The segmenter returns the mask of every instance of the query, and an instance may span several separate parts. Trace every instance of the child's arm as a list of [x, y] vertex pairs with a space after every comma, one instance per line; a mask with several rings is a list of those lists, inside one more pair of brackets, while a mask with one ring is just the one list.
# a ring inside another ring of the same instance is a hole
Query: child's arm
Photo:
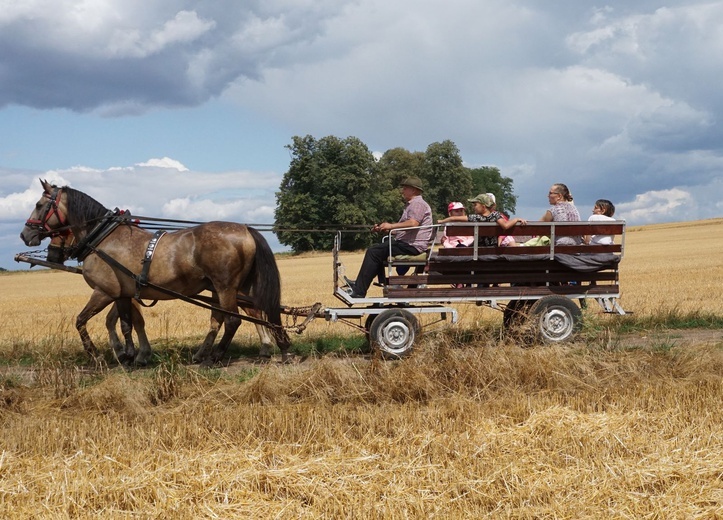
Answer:
[[499, 218], [496, 223], [505, 230], [511, 229], [513, 227], [518, 223], [523, 226], [527, 224], [527, 220], [519, 218], [509, 219], [511, 220], [506, 220], [503, 218]]
[[460, 215], [458, 216], [452, 216], [442, 219], [437, 222], [441, 224], [449, 222], [456, 221], [468, 222], [468, 217], [464, 215]]

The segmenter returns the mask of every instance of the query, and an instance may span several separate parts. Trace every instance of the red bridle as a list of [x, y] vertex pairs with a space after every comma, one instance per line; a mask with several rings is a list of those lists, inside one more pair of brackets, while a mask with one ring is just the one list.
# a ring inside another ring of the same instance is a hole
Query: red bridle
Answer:
[[[58, 236], [65, 236], [69, 235], [71, 231], [67, 226], [67, 220], [66, 216], [59, 208], [57, 202], [62, 193], [62, 189], [55, 186], [51, 194], [45, 193], [42, 196], [49, 199], [43, 215], [41, 219], [27, 219], [25, 226], [38, 228], [42, 234], [53, 237]], [[51, 228], [48, 223], [53, 216], [56, 216], [62, 228], [66, 228], [59, 231]]]

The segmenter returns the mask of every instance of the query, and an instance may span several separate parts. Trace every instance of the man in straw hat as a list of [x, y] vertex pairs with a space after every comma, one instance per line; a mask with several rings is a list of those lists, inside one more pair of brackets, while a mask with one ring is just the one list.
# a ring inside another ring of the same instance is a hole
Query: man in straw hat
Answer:
[[[423, 187], [420, 179], [416, 177], [408, 177], [400, 183], [401, 193], [405, 201], [405, 208], [398, 222], [374, 224], [372, 232], [388, 232], [392, 230], [404, 228], [417, 228], [415, 229], [403, 229], [393, 234], [391, 249], [392, 256], [403, 255], [416, 255], [426, 250], [429, 244], [433, 232], [432, 223], [432, 212], [429, 205], [422, 197]], [[359, 272], [355, 281], [345, 279], [349, 287], [347, 291], [352, 298], [364, 298], [375, 276], [384, 281], [384, 262], [389, 256], [390, 246], [386, 241], [371, 246], [367, 250]]]

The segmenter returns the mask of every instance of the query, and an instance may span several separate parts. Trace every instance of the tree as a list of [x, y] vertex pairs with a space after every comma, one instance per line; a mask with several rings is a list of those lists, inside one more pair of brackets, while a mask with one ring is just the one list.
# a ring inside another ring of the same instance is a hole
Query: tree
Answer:
[[388, 150], [377, 162], [365, 144], [353, 136], [343, 140], [329, 135], [318, 140], [308, 135], [304, 138], [295, 136], [287, 147], [291, 152], [292, 157], [289, 169], [284, 176], [279, 190], [276, 194], [275, 227], [280, 243], [290, 246], [295, 253], [314, 250], [329, 250], [333, 247], [334, 232], [339, 229], [345, 231], [341, 247], [348, 250], [364, 248], [380, 238], [368, 232], [374, 223], [397, 221], [405, 205], [399, 190], [400, 183], [405, 177], [416, 176], [422, 180], [424, 187], [424, 197], [431, 206], [436, 219], [447, 216], [447, 206], [450, 201], [458, 200], [466, 203], [467, 199], [482, 192], [495, 193], [500, 211], [514, 212], [516, 200], [512, 190], [512, 180], [502, 176], [497, 168], [489, 167], [471, 169], [465, 168], [457, 146], [450, 140], [430, 144], [424, 152], [412, 152], [399, 147]]
[[344, 236], [345, 247], [357, 249], [368, 245], [370, 238], [368, 228], [377, 218], [375, 206], [368, 203], [373, 179], [374, 157], [363, 142], [353, 136], [342, 140], [331, 135], [317, 140], [308, 135], [302, 138], [295, 135], [287, 147], [291, 152], [292, 158], [288, 172], [284, 176], [279, 190], [276, 194], [275, 227], [280, 243], [291, 246], [295, 253], [317, 249], [331, 250], [336, 229], [349, 229], [350, 233]]
[[448, 203], [452, 201], [466, 201], [472, 194], [472, 179], [469, 171], [465, 168], [457, 146], [451, 140], [446, 140], [440, 143], [433, 143], [428, 146], [424, 155], [425, 161], [425, 171], [422, 177], [425, 182], [425, 198], [432, 208], [436, 217], [446, 217]]
[[469, 170], [473, 185], [473, 191], [475, 195], [481, 193], [492, 193], [496, 196], [497, 208], [498, 210], [510, 215], [514, 214], [516, 207], [516, 197], [513, 190], [513, 181], [511, 178], [502, 176], [500, 170], [496, 167], [486, 166]]
[[403, 210], [404, 202], [399, 190], [400, 184], [405, 178], [412, 176], [418, 177], [424, 181], [424, 167], [425, 161], [424, 154], [419, 152], [412, 152], [400, 147], [387, 150], [375, 165], [375, 187], [378, 191], [374, 200], [378, 213], [378, 222], [384, 221], [393, 222], [397, 221]]

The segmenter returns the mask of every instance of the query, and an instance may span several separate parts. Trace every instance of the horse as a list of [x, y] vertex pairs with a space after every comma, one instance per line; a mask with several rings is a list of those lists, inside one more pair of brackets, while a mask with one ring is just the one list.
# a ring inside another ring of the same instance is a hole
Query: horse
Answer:
[[[133, 298], [131, 310], [132, 329], [136, 331], [140, 347], [133, 358], [126, 353], [126, 345], [120, 341], [117, 331], [117, 325], [121, 318], [118, 306], [115, 302], [106, 316], [106, 326], [108, 337], [108, 343], [120, 363], [127, 364], [131, 362], [139, 366], [147, 366], [153, 353], [145, 331], [145, 322], [141, 309], [141, 304]], [[52, 263], [63, 264], [70, 258], [78, 241], [69, 228], [61, 231], [54, 231], [51, 235], [51, 241], [48, 247], [47, 261]], [[260, 358], [270, 358], [273, 341], [266, 327], [256, 323], [255, 326], [261, 342], [259, 354]], [[244, 312], [256, 319], [261, 320], [264, 316], [256, 309], [244, 307]]]
[[[208, 365], [220, 362], [243, 319], [238, 313], [238, 294], [244, 294], [253, 297], [254, 309], [268, 320], [262, 323], [271, 328], [274, 339], [282, 354], [282, 361], [288, 361], [290, 341], [281, 323], [281, 287], [279, 271], [272, 251], [263, 236], [254, 228], [237, 223], [214, 221], [166, 233], [159, 237], [112, 212], [87, 194], [67, 186], [59, 187], [40, 179], [43, 192], [19, 236], [27, 246], [38, 246], [42, 239], [64, 229], [70, 229], [78, 241], [73, 256], [83, 261], [83, 278], [94, 291], [75, 321], [84, 349], [93, 359], [97, 359], [98, 351], [87, 331], [87, 322], [111, 303], [115, 303], [121, 319], [121, 327], [126, 343], [126, 356], [136, 358], [132, 337], [132, 299], [145, 300], [188, 299], [206, 290], [213, 291], [215, 305], [211, 307], [211, 325], [202, 345], [193, 357], [193, 361]], [[224, 333], [218, 344], [214, 344], [222, 326]], [[151, 250], [150, 245], [155, 238], [155, 248]], [[141, 357], [150, 353], [142, 352]]]

